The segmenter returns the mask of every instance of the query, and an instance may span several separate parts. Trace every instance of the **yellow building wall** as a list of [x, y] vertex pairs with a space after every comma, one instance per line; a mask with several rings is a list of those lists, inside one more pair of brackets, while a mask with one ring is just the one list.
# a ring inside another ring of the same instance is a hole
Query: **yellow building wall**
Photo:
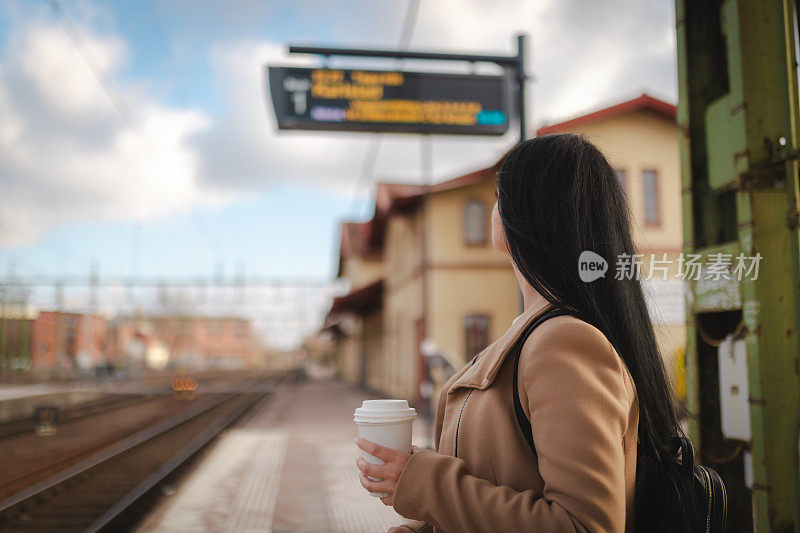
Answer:
[[408, 399], [415, 399], [418, 394], [418, 362], [417, 321], [423, 316], [420, 267], [421, 263], [420, 210], [415, 210], [410, 213], [397, 213], [390, 216], [387, 222], [384, 247], [384, 253], [386, 269], [384, 301], [384, 339], [383, 386], [377, 388], [390, 397]]
[[[570, 130], [574, 133], [583, 134], [602, 150], [614, 168], [625, 170], [625, 189], [631, 211], [635, 245], [642, 255], [642, 277], [646, 277], [650, 269], [651, 254], [656, 254], [656, 259], [662, 259], [664, 252], [669, 262], [667, 266], [667, 279], [675, 279], [678, 269], [677, 259], [682, 249], [682, 211], [677, 128], [673, 122], [661, 115], [648, 110], [642, 110], [590, 123]], [[685, 346], [685, 325], [674, 323], [654, 323], [659, 350], [670, 373], [674, 371], [674, 357], [677, 350]], [[652, 170], [658, 171], [660, 226], [646, 227], [644, 221], [644, 193], [643, 170]], [[652, 278], [659, 279], [663, 276], [657, 271]]]
[[385, 365], [386, 361], [384, 349], [384, 322], [382, 309], [378, 308], [367, 313], [363, 316], [362, 339], [363, 346], [366, 354], [365, 360], [367, 367], [364, 372], [365, 376], [365, 385], [370, 389], [376, 391], [382, 390], [383, 380], [385, 376]]
[[[657, 113], [647, 110], [641, 110], [587, 124], [570, 130], [574, 133], [585, 134], [588, 139], [601, 149], [614, 167], [626, 171], [625, 187], [635, 228], [635, 244], [640, 250], [651, 249], [676, 251], [682, 249], [682, 214], [677, 129], [674, 123]], [[642, 172], [653, 168], [658, 171], [661, 227], [644, 227], [644, 192]]]
[[348, 280], [351, 290], [357, 290], [383, 277], [385, 281], [383, 308], [358, 315], [347, 313], [346, 335], [339, 339], [337, 348], [339, 373], [341, 378], [356, 384], [361, 384], [388, 397], [414, 399], [417, 395], [417, 357], [416, 322], [422, 315], [422, 308], [420, 219], [418, 210], [407, 213], [392, 213], [386, 222], [383, 259], [366, 258], [353, 256], [344, 259], [342, 277]]
[[[493, 248], [491, 241], [491, 213], [495, 200], [495, 184], [493, 179], [481, 183], [435, 193], [431, 197], [427, 220], [429, 231], [427, 244], [429, 261], [432, 265], [457, 263], [461, 265], [469, 264], [484, 266], [488, 264], [493, 265], [505, 266], [509, 264], [502, 253]], [[463, 211], [466, 204], [470, 199], [476, 199], [482, 202], [485, 208], [487, 240], [485, 245], [466, 245], [464, 238], [464, 222]]]
[[360, 337], [361, 329], [361, 321], [355, 317], [350, 317], [348, 320], [347, 334], [339, 342], [341, 349], [340, 355], [341, 359], [340, 368], [341, 378], [352, 383], [358, 383], [360, 377], [361, 341]]
[[430, 272], [430, 314], [429, 318], [430, 336], [436, 343], [439, 350], [457, 370], [477, 354], [467, 354], [464, 326], [464, 318], [469, 315], [485, 315], [490, 318], [489, 331], [489, 341], [492, 342], [502, 335], [521, 312], [521, 299], [518, 284], [509, 266], [504, 268], [485, 269], [435, 268]]
[[[458, 368], [471, 358], [465, 352], [464, 318], [469, 315], [480, 314], [490, 316], [490, 342], [501, 336], [522, 309], [518, 285], [509, 261], [505, 255], [494, 248], [491, 242], [491, 213], [495, 200], [495, 180], [487, 180], [480, 183], [436, 193], [431, 198], [427, 221], [429, 229], [429, 299], [430, 313], [428, 319], [429, 336], [448, 360]], [[467, 245], [464, 238], [464, 206], [473, 199], [481, 201], [485, 208], [487, 239], [484, 245]]]
[[417, 383], [418, 368], [417, 363], [418, 347], [416, 329], [417, 320], [422, 316], [421, 293], [421, 279], [417, 277], [391, 291], [387, 291], [384, 324], [384, 346], [385, 356], [383, 386], [377, 388], [396, 398], [414, 399], [418, 394]]
[[421, 259], [420, 219], [419, 210], [408, 213], [395, 213], [389, 216], [385, 230], [384, 255], [386, 279], [387, 286], [396, 287], [405, 283], [411, 278], [419, 274]]
[[384, 273], [383, 261], [378, 258], [367, 258], [355, 255], [343, 259], [342, 277], [346, 278], [350, 284], [350, 290], [356, 290], [372, 283], [383, 277]]

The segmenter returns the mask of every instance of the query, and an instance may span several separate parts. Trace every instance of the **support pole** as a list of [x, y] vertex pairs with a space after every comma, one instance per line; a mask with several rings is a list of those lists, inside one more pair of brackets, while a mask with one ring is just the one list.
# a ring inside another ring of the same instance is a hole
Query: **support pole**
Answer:
[[[423, 340], [428, 339], [431, 331], [429, 320], [430, 314], [429, 303], [430, 299], [429, 288], [429, 247], [428, 232], [430, 217], [430, 202], [433, 177], [432, 139], [429, 133], [421, 136], [421, 150], [420, 157], [423, 192], [421, 204], [420, 243], [421, 247], [420, 268], [420, 276], [422, 307], [422, 320]], [[427, 368], [428, 360], [421, 351], [421, 346], [417, 346], [416, 350], [419, 368], [418, 373], [418, 386], [421, 384], [422, 368], [427, 373], [431, 369]], [[431, 423], [428, 429], [431, 440], [433, 443], [433, 426], [429, 405], [425, 405], [425, 409]], [[418, 387], [418, 395], [421, 401], [425, 401], [421, 394]]]
[[526, 104], [525, 100], [526, 96], [525, 85], [527, 77], [525, 71], [525, 56], [526, 34], [519, 34], [517, 37], [517, 62], [516, 69], [518, 89], [517, 95], [518, 97], [518, 105], [520, 142], [524, 142], [527, 138], [526, 111]]

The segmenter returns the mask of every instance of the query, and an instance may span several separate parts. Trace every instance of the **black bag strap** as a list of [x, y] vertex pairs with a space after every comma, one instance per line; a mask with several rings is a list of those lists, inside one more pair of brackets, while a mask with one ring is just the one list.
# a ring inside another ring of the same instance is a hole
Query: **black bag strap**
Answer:
[[520, 402], [518, 390], [518, 372], [519, 360], [522, 348], [525, 342], [532, 332], [540, 325], [547, 320], [555, 317], [567, 315], [577, 316], [577, 313], [573, 310], [560, 307], [556, 307], [544, 313], [535, 319], [526, 329], [516, 342], [513, 349], [514, 359], [513, 386], [513, 398], [516, 417], [521, 430], [534, 455], [536, 454], [531, 425], [525, 414]]

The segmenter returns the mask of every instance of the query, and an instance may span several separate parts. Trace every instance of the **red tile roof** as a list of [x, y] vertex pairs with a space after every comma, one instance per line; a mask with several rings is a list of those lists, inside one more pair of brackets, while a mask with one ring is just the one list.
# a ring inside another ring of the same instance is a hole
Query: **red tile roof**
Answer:
[[341, 230], [340, 251], [341, 255], [346, 256], [362, 254], [366, 252], [366, 239], [370, 230], [370, 226], [369, 222], [343, 222], [341, 225]]
[[383, 216], [387, 214], [400, 203], [407, 199], [421, 196], [427, 188], [423, 185], [396, 183], [377, 183], [375, 214]]
[[330, 322], [334, 315], [338, 312], [346, 310], [357, 312], [378, 306], [382, 302], [384, 286], [384, 280], [380, 279], [370, 284], [339, 297], [334, 298], [333, 304], [326, 318], [326, 322]]
[[346, 221], [341, 223], [341, 229], [339, 251], [339, 260], [337, 272], [337, 277], [341, 277], [343, 273], [343, 259], [353, 255], [368, 256], [377, 253], [377, 250], [371, 250], [369, 247], [373, 223], [371, 220], [366, 222], [358, 222]]
[[676, 115], [676, 107], [672, 104], [652, 97], [646, 94], [643, 94], [636, 98], [610, 107], [572, 118], [568, 120], [558, 123], [541, 127], [537, 131], [537, 136], [543, 136], [551, 133], [564, 132], [597, 121], [644, 109], [650, 110], [660, 114], [666, 118], [674, 122]]

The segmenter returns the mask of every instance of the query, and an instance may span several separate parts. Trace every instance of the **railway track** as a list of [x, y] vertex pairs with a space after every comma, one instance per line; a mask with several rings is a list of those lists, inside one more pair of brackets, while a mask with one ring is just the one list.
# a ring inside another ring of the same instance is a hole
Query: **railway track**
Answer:
[[38, 437], [33, 434], [13, 436], [0, 440], [0, 501], [14, 495], [38, 482], [48, 478], [116, 443], [163, 420], [180, 414], [221, 396], [217, 393], [204, 395], [191, 402], [180, 401], [171, 395], [150, 396], [137, 403], [88, 418], [81, 422], [74, 421], [81, 427], [72, 427], [65, 423], [54, 436]]
[[[61, 410], [59, 424], [67, 423], [118, 409], [141, 402], [156, 396], [171, 393], [171, 382], [177, 375], [173, 372], [148, 376], [145, 381], [148, 389], [146, 392], [126, 393], [110, 393], [106, 396], [92, 401], [66, 407]], [[217, 372], [199, 372], [185, 375], [199, 383], [203, 389], [221, 381], [240, 381], [244, 379], [251, 379], [250, 375], [238, 372], [221, 373]], [[0, 422], [0, 439], [25, 433], [35, 429], [33, 417], [29, 415]], [[45, 399], [41, 403], [48, 403]]]
[[223, 395], [141, 431], [42, 481], [5, 500], [0, 502], [0, 531], [18, 532], [83, 531], [118, 531], [130, 528], [143, 511], [155, 498], [154, 489], [173, 475], [220, 432], [235, 421], [267, 395], [280, 378], [276, 378], [264, 385], [257, 386], [241, 393]]
[[[114, 410], [129, 405], [133, 405], [142, 400], [146, 396], [139, 394], [121, 394], [62, 409], [60, 423], [64, 423]], [[0, 438], [9, 437], [34, 430], [35, 426], [32, 416], [28, 416], [23, 418], [19, 418], [0, 423]], [[164, 393], [168, 390], [165, 386]]]

